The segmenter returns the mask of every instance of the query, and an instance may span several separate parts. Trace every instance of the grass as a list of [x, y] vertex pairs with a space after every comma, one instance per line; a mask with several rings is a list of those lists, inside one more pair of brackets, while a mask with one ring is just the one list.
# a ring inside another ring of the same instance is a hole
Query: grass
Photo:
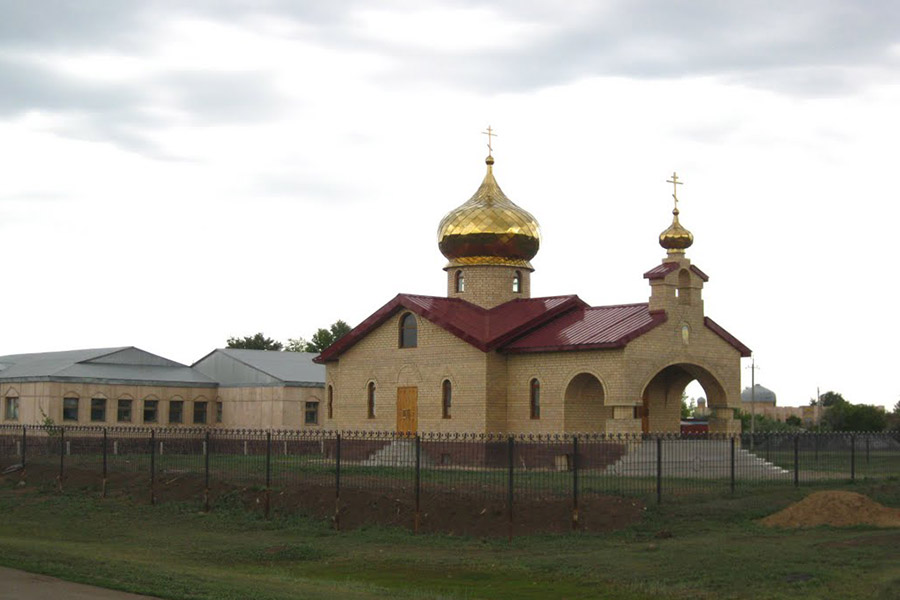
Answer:
[[[334, 532], [329, 523], [296, 515], [281, 515], [267, 522], [257, 514], [227, 505], [207, 514], [198, 512], [196, 503], [139, 504], [122, 497], [104, 499], [78, 491], [55, 493], [51, 486], [18, 488], [6, 483], [0, 490], [0, 564], [83, 582], [173, 599], [402, 598], [462, 599], [713, 598], [900, 598], [900, 534], [897, 530], [820, 528], [795, 531], [770, 530], [754, 522], [819, 488], [796, 489], [780, 486], [740, 492], [733, 498], [709, 496], [649, 506], [643, 521], [617, 533], [523, 536], [512, 540], [463, 538], [443, 535], [416, 536], [404, 530], [373, 527], [351, 532]], [[890, 506], [900, 506], [900, 482], [895, 479], [879, 482], [862, 482], [849, 487]]]

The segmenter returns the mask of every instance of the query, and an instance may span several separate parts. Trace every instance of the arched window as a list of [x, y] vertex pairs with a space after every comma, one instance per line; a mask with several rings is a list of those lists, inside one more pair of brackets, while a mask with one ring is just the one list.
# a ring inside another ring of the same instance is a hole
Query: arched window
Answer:
[[512, 285], [512, 289], [513, 293], [521, 293], [521, 274], [519, 271], [515, 271], [513, 278]]
[[333, 386], [329, 385], [327, 392], [327, 419], [333, 419]]
[[402, 348], [412, 348], [417, 347], [417, 323], [415, 317], [412, 313], [407, 313], [401, 318], [400, 327], [399, 346]]
[[442, 384], [442, 417], [446, 419], [451, 418], [452, 392], [452, 383], [448, 380], [444, 380]]
[[458, 270], [455, 275], [455, 288], [457, 293], [463, 293], [465, 290], [465, 280], [463, 272], [460, 270]]
[[376, 387], [375, 382], [369, 382], [367, 389], [367, 416], [370, 420], [375, 418]]
[[536, 378], [531, 380], [530, 387], [530, 419], [540, 419], [540, 383]]

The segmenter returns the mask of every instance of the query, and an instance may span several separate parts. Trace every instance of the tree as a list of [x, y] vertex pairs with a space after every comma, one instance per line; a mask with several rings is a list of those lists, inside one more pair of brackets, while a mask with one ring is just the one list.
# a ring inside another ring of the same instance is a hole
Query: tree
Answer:
[[796, 415], [789, 415], [785, 420], [785, 424], [795, 427], [802, 427], [802, 422], [801, 418]]
[[282, 343], [266, 337], [261, 332], [254, 335], [241, 338], [235, 337], [230, 337], [227, 341], [227, 348], [245, 349], [264, 350], [281, 351], [283, 347]]
[[841, 404], [849, 404], [840, 393], [829, 391], [819, 395], [818, 404], [824, 407], [829, 407]]
[[685, 419], [693, 417], [696, 407], [696, 403], [693, 397], [688, 402], [688, 396], [684, 393], [682, 393], [681, 404], [681, 418]]
[[310, 341], [307, 341], [303, 338], [289, 339], [286, 350], [291, 351], [299, 351], [320, 353], [326, 349], [351, 330], [350, 326], [341, 319], [331, 325], [329, 329], [319, 328], [313, 335]]
[[284, 348], [284, 351], [291, 352], [306, 352], [306, 349], [310, 343], [305, 339], [301, 337], [299, 338], [289, 338]]

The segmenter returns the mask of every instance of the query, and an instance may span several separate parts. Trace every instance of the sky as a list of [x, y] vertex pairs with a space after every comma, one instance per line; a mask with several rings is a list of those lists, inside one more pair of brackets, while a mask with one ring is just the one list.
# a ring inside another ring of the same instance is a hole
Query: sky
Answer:
[[[543, 234], [532, 280], [532, 296], [576, 294], [592, 305], [644, 302], [650, 295], [644, 273], [665, 258], [657, 236], [671, 223], [671, 173], [678, 171], [680, 222], [696, 236], [687, 256], [710, 277], [703, 291], [706, 314], [755, 351], [756, 382], [775, 391], [780, 405], [804, 405], [820, 391], [835, 390], [852, 402], [893, 406], [900, 398], [897, 301], [896, 253], [900, 122], [900, 4], [894, 0], [730, 1], [629, 0], [552, 2], [201, 0], [0, 0], [0, 354], [132, 345], [189, 365], [234, 336], [260, 333], [278, 340], [305, 337], [341, 318], [354, 326], [400, 292], [445, 296], [445, 259], [437, 249], [436, 230], [442, 216], [471, 197], [483, 178], [487, 125], [494, 129], [495, 176], [508, 197], [537, 217]], [[744, 387], [751, 383], [750, 359], [743, 359]]]

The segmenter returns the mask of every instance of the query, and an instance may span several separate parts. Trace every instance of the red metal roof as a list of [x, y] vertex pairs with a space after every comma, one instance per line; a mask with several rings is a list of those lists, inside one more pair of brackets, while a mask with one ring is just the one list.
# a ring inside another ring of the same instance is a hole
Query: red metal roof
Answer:
[[735, 337], [708, 317], [704, 317], [704, 324], [740, 352], [742, 357], [749, 357], [752, 353], [751, 349], [742, 343]]
[[[485, 352], [496, 349], [502, 352], [521, 353], [618, 348], [667, 321], [665, 310], [650, 311], [647, 303], [594, 307], [590, 307], [575, 295], [513, 300], [488, 310], [457, 298], [452, 298], [399, 294], [313, 360], [318, 363], [333, 361], [371, 331], [402, 310], [408, 310], [438, 325], [454, 335]], [[742, 356], [750, 356], [750, 350], [733, 336], [707, 317], [704, 321], [705, 325], [739, 351]]]
[[[665, 262], [644, 273], [643, 277], [652, 280], [664, 278], [669, 273], [678, 268], [680, 264], [673, 262]], [[694, 265], [691, 265], [690, 270], [696, 274], [706, 283], [710, 278], [704, 272]]]
[[317, 357], [314, 361], [320, 363], [334, 360], [358, 341], [397, 312], [405, 309], [431, 321], [485, 352], [496, 348], [505, 342], [532, 329], [561, 314], [587, 305], [575, 295], [528, 299], [517, 299], [490, 309], [486, 309], [457, 298], [448, 298], [402, 294], [398, 295]]
[[667, 320], [664, 311], [649, 311], [647, 303], [599, 307], [587, 307], [572, 311], [503, 347], [501, 351], [513, 353], [578, 350], [622, 347], [632, 340]]
[[644, 273], [643, 277], [650, 280], [660, 279], [672, 271], [678, 268], [678, 263], [672, 262], [663, 263]]

